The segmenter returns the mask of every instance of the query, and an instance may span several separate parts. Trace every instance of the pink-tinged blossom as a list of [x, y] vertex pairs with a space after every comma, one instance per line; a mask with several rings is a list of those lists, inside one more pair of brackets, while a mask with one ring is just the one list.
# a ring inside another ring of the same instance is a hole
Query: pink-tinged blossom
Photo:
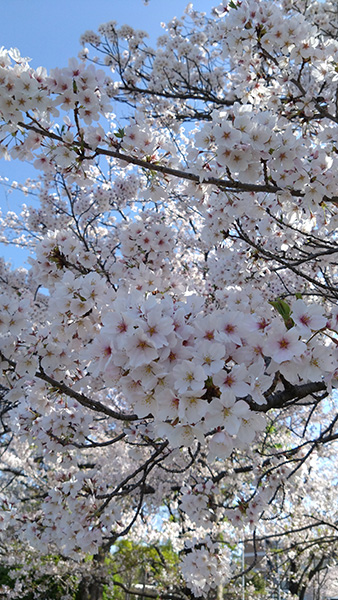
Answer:
[[264, 357], [264, 353], [265, 335], [263, 335], [258, 331], [248, 332], [248, 333], [242, 346], [237, 347], [231, 351], [231, 356], [236, 363], [251, 364]]
[[214, 397], [209, 405], [205, 420], [206, 427], [210, 429], [222, 426], [229, 435], [236, 435], [241, 425], [242, 420], [249, 417], [250, 413], [250, 409], [247, 403], [242, 400], [236, 400], [230, 395], [223, 391], [219, 399]]
[[248, 382], [250, 386], [250, 395], [254, 401], [258, 404], [262, 404], [266, 403], [266, 400], [264, 394], [271, 386], [273, 382], [273, 378], [264, 373], [266, 370], [265, 363], [262, 357], [259, 357], [257, 361], [248, 368]]
[[202, 443], [203, 443], [204, 437], [202, 432], [197, 426], [189, 425], [173, 425], [164, 422], [160, 423], [156, 426], [156, 429], [158, 436], [168, 439], [170, 444], [173, 448], [177, 448], [182, 446], [186, 446], [188, 447], [194, 444], [196, 439]]
[[230, 371], [223, 370], [217, 373], [213, 376], [213, 380], [214, 384], [220, 388], [222, 392], [224, 392], [233, 398], [237, 397], [243, 397], [247, 396], [250, 392], [250, 386], [246, 382], [247, 374], [245, 365], [235, 365]]
[[245, 447], [252, 442], [255, 438], [257, 433], [262, 431], [266, 425], [266, 421], [265, 416], [261, 413], [250, 411], [250, 413], [247, 417], [242, 419], [239, 429], [237, 433], [237, 438], [243, 443]]
[[133, 331], [133, 326], [135, 322], [135, 319], [125, 312], [124, 313], [114, 312], [108, 312], [102, 316], [102, 322], [104, 326], [104, 329], [107, 335], [111, 335], [112, 343], [118, 348], [124, 348], [129, 336]]
[[103, 143], [103, 141], [105, 138], [105, 132], [103, 128], [99, 125], [95, 126], [97, 127], [89, 126], [85, 131], [85, 140], [91, 148], [95, 149], [98, 146]]
[[196, 539], [188, 545], [189, 551], [182, 553], [181, 564], [181, 568], [185, 578], [195, 597], [199, 597], [208, 594], [213, 585], [220, 586], [230, 577], [229, 558], [229, 550], [222, 545], [212, 542], [207, 538], [198, 544]]
[[218, 372], [222, 369], [224, 365], [225, 349], [224, 345], [221, 344], [214, 341], [212, 342], [204, 340], [204, 341], [198, 343], [196, 350], [197, 356], [201, 359], [201, 363], [206, 375], [211, 376]]
[[336, 332], [338, 332], [338, 306], [336, 306], [332, 308], [332, 311], [330, 319], [328, 321], [328, 327]]
[[157, 358], [158, 353], [155, 345], [142, 330], [138, 329], [127, 338], [124, 349], [126, 352], [126, 366], [133, 367], [137, 367], [148, 364]]
[[194, 354], [193, 349], [189, 347], [182, 344], [182, 340], [171, 334], [169, 338], [169, 346], [165, 346], [159, 349], [159, 355], [161, 363], [168, 372], [172, 371], [173, 366], [179, 363], [184, 360], [188, 360], [192, 358]]
[[67, 146], [58, 146], [52, 153], [52, 157], [58, 167], [63, 168], [68, 168], [75, 164], [77, 157], [76, 152]]
[[183, 307], [182, 308], [178, 308], [174, 311], [173, 316], [173, 324], [175, 335], [180, 338], [184, 340], [188, 339], [193, 333], [193, 329], [191, 325], [187, 324], [186, 315], [187, 314]]
[[305, 351], [306, 347], [305, 343], [299, 340], [299, 333], [296, 327], [288, 330], [281, 325], [270, 330], [268, 339], [266, 343], [265, 350], [266, 354], [272, 358], [275, 362], [279, 364], [285, 361], [291, 360], [301, 355]]
[[20, 355], [17, 360], [16, 371], [20, 376], [26, 376], [28, 375], [32, 377], [38, 370], [38, 360], [37, 356], [28, 353], [23, 356]]
[[[94, 376], [98, 375], [107, 369], [113, 361], [115, 350], [112, 340], [110, 336], [101, 332], [94, 340], [91, 345], [87, 349], [87, 354], [92, 362], [94, 368], [93, 371]], [[116, 370], [116, 375], [118, 372]]]
[[135, 397], [132, 403], [133, 408], [135, 413], [140, 418], [146, 417], [150, 415], [156, 415], [157, 409], [157, 404], [156, 399], [152, 392], [146, 392], [148, 393], [139, 394], [138, 397]]
[[205, 391], [204, 389], [197, 391], [187, 391], [179, 396], [178, 411], [178, 415], [182, 424], [189, 424], [193, 425], [200, 421], [205, 415], [208, 409], [208, 405], [206, 401], [201, 398], [204, 395]]
[[333, 352], [327, 347], [317, 345], [314, 337], [310, 342], [307, 343], [305, 351], [293, 361], [280, 365], [280, 371], [289, 382], [298, 384], [301, 376], [302, 381], [319, 381], [323, 376], [328, 377], [334, 370], [335, 358]]
[[217, 325], [217, 320], [214, 315], [206, 315], [203, 319], [199, 319], [193, 322], [195, 333], [197, 339], [202, 339], [206, 341], [214, 341]]
[[173, 323], [172, 319], [168, 316], [163, 315], [160, 305], [157, 305], [149, 311], [146, 315], [146, 319], [144, 323], [141, 323], [141, 326], [144, 332], [149, 338], [156, 347], [156, 348], [160, 348], [164, 346], [168, 345], [168, 337], [173, 330]]
[[246, 318], [241, 313], [237, 312], [228, 312], [218, 315], [218, 319], [217, 326], [218, 332], [215, 337], [216, 340], [222, 343], [228, 343], [232, 342], [238, 345], [242, 345], [242, 336], [246, 330]]
[[201, 390], [204, 386], [204, 382], [206, 378], [206, 374], [202, 366], [196, 361], [191, 361], [185, 360], [180, 363], [175, 365], [173, 369], [173, 374], [175, 389], [180, 393], [185, 392], [188, 390], [196, 391], [197, 390]]
[[141, 381], [143, 389], [148, 391], [152, 390], [158, 385], [159, 379], [164, 378], [165, 374], [162, 369], [160, 363], [153, 362], [153, 363], [140, 366], [136, 368], [131, 371], [130, 376], [136, 381]]
[[306, 304], [302, 299], [297, 299], [292, 305], [292, 311], [291, 316], [302, 336], [310, 336], [313, 331], [317, 331], [325, 327], [327, 323], [327, 319], [323, 315], [323, 309], [320, 305], [314, 304]]
[[234, 448], [234, 442], [230, 435], [226, 431], [216, 431], [210, 439], [208, 443], [209, 452], [208, 455], [208, 460], [213, 460], [218, 458], [222, 459], [230, 456]]
[[79, 294], [78, 297], [73, 298], [70, 302], [69, 309], [71, 311], [74, 316], [79, 317], [84, 315], [89, 312], [92, 308], [92, 303], [83, 299]]
[[159, 420], [164, 421], [168, 419], [175, 420], [178, 416], [178, 410], [180, 399], [174, 392], [167, 387], [164, 388], [164, 389], [156, 391], [157, 409], [157, 416]]

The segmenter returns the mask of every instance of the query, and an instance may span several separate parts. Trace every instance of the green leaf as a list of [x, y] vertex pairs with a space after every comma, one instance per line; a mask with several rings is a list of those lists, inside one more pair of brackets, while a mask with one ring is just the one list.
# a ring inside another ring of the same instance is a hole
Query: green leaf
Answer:
[[279, 298], [275, 301], [269, 301], [269, 302], [277, 311], [282, 317], [287, 328], [288, 329], [292, 328], [294, 326], [294, 322], [291, 317], [291, 309], [289, 305], [283, 300]]
[[125, 134], [124, 128], [119, 128], [117, 132], [114, 133], [115, 137], [120, 138], [118, 139], [123, 139], [123, 138]]
[[277, 311], [283, 318], [285, 320], [290, 318], [291, 313], [291, 309], [289, 305], [283, 300], [279, 298], [275, 301], [271, 301], [269, 302]]

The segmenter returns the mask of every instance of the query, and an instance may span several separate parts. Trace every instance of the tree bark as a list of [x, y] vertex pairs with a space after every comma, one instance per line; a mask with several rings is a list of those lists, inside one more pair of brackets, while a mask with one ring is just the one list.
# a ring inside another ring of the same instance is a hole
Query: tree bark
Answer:
[[98, 581], [93, 580], [92, 577], [88, 577], [84, 576], [81, 581], [76, 596], [76, 600], [103, 600], [103, 583]]

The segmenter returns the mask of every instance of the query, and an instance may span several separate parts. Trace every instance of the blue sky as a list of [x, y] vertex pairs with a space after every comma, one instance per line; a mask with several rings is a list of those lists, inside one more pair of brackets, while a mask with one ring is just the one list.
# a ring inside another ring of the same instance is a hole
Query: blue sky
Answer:
[[[163, 32], [160, 23], [169, 21], [173, 16], [181, 16], [188, 0], [151, 0], [147, 6], [142, 0], [8, 0], [1, 0], [0, 45], [6, 48], [17, 47], [23, 56], [30, 56], [32, 67], [44, 66], [48, 69], [66, 66], [70, 57], [77, 56], [80, 49], [79, 39], [81, 34], [88, 29], [96, 30], [99, 25], [110, 20], [115, 20], [120, 24], [128, 24], [146, 31], [150, 34], [150, 43], [154, 45], [158, 36]], [[28, 177], [34, 178], [36, 171], [29, 165], [25, 165], [17, 161], [8, 162], [0, 158], [0, 176], [22, 182]], [[18, 193], [9, 195], [0, 187], [0, 208], [5, 212], [9, 210], [17, 210], [21, 203], [29, 203], [29, 199]], [[0, 255], [5, 256], [6, 260], [11, 259], [13, 266], [18, 266], [25, 258], [25, 253], [18, 251], [12, 247], [0, 247]], [[217, 0], [195, 0], [193, 8], [210, 13], [211, 8], [219, 3]]]
[[[115, 20], [121, 24], [128, 24], [145, 30], [151, 34], [154, 40], [161, 33], [160, 22], [165, 22], [174, 16], [181, 16], [188, 1], [184, 0], [151, 0], [146, 7], [142, 0], [8, 0], [6, 4], [2, 1], [0, 27], [1, 45], [18, 47], [22, 55], [32, 57], [32, 67], [43, 65], [49, 68], [66, 64], [69, 56], [76, 56], [80, 48], [78, 40], [81, 34], [87, 29], [96, 29], [101, 23], [111, 20]], [[211, 7], [218, 4], [217, 0], [195, 0], [193, 4], [195, 9], [209, 12]]]

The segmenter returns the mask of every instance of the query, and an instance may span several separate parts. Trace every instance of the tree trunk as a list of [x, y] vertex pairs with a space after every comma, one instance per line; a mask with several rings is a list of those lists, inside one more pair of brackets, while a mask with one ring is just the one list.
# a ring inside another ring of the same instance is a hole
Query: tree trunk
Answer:
[[93, 556], [93, 560], [92, 563], [88, 563], [88, 574], [84, 574], [80, 582], [76, 596], [76, 600], [102, 600], [103, 596], [104, 586], [106, 582], [106, 575], [104, 567], [105, 552], [101, 547], [97, 554]]
[[86, 577], [84, 576], [80, 582], [76, 597], [76, 600], [102, 600], [103, 596], [103, 585], [101, 582], [93, 580], [91, 577]]

